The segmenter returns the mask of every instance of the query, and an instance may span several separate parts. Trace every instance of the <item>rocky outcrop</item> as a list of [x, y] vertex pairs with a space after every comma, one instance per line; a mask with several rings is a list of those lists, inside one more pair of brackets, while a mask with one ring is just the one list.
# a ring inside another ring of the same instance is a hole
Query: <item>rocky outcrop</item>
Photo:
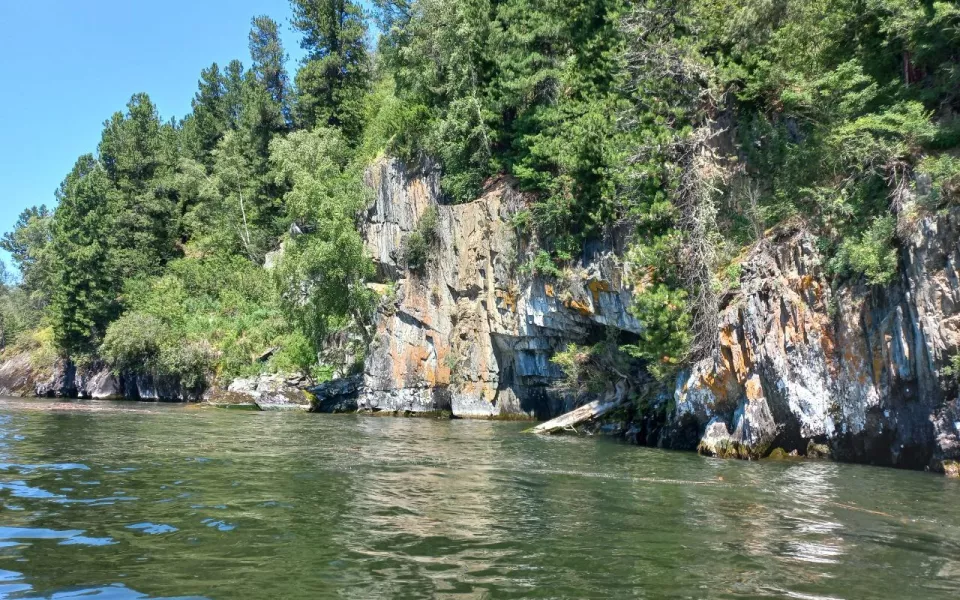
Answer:
[[[960, 469], [960, 412], [955, 381], [944, 377], [943, 370], [960, 346], [960, 211], [924, 218], [911, 239], [903, 243], [897, 279], [885, 286], [870, 286], [858, 280], [841, 280], [828, 274], [814, 237], [799, 222], [781, 228], [744, 259], [739, 291], [727, 297], [720, 320], [719, 352], [683, 371], [674, 385], [652, 386], [633, 421], [598, 425], [642, 443], [730, 457], [757, 458], [774, 451], [912, 468]], [[630, 314], [631, 292], [624, 282], [622, 235], [592, 247], [561, 278], [539, 278], [522, 268], [533, 251], [512, 226], [512, 216], [525, 207], [524, 198], [505, 180], [493, 181], [481, 198], [469, 204], [443, 205], [434, 167], [408, 172], [394, 161], [383, 161], [367, 174], [376, 195], [364, 219], [363, 234], [378, 271], [383, 302], [356, 401], [359, 409], [422, 412], [449, 410], [460, 416], [528, 415], [545, 418], [572, 408], [572, 399], [551, 391], [560, 373], [550, 358], [566, 344], [595, 342], [609, 326], [629, 336], [642, 327]], [[412, 272], [402, 264], [404, 242], [430, 207], [437, 211], [437, 234], [426, 269]]]
[[806, 455], [810, 448], [841, 460], [906, 467], [943, 469], [944, 462], [960, 458], [960, 421], [956, 397], [956, 383], [942, 376], [943, 369], [960, 344], [960, 212], [926, 218], [901, 251], [899, 274], [890, 285], [868, 286], [861, 282], [844, 282], [832, 288], [813, 237], [800, 226], [788, 227], [754, 250], [743, 265], [741, 289], [723, 309], [718, 354], [693, 366], [679, 376], [674, 393], [661, 400], [667, 423], [647, 442], [668, 447], [688, 447], [694, 439], [702, 452], [718, 456], [761, 457], [776, 447]]
[[[674, 381], [630, 390], [640, 401], [595, 427], [640, 443], [727, 457], [758, 458], [774, 452], [913, 468], [932, 468], [960, 475], [960, 409], [957, 377], [944, 370], [960, 350], [960, 213], [959, 209], [921, 219], [912, 238], [901, 242], [900, 265], [894, 281], [880, 287], [829, 275], [814, 238], [800, 222], [782, 227], [745, 256], [739, 289], [724, 299], [715, 355], [690, 366]], [[570, 343], [589, 344], [603, 339], [611, 327], [624, 339], [638, 334], [643, 326], [629, 313], [632, 297], [623, 260], [626, 235], [614, 233], [606, 241], [591, 244], [559, 277], [543, 277], [526, 268], [537, 249], [512, 224], [528, 202], [507, 179], [494, 180], [474, 203], [444, 204], [435, 164], [412, 170], [385, 158], [368, 171], [367, 182], [375, 192], [360, 229], [379, 276], [371, 286], [382, 296], [361, 376], [352, 376], [360, 338], [344, 336], [330, 344], [330, 353], [346, 356], [336, 365], [344, 378], [303, 391], [307, 383], [276, 376], [236, 381], [229, 389], [211, 393], [211, 401], [270, 409], [309, 409], [321, 412], [382, 411], [408, 413], [448, 412], [460, 417], [553, 417], [583, 402], [554, 390], [562, 374], [551, 358]], [[26, 353], [0, 363], [0, 395], [198, 400], [201, 392], [184, 390], [177, 382], [61, 362], [47, 371], [34, 369]], [[425, 265], [412, 269], [404, 264], [404, 247], [428, 210], [437, 217]]]
[[197, 401], [201, 399], [204, 390], [187, 389], [176, 379], [156, 377], [150, 375], [130, 373], [115, 374], [107, 367], [101, 364], [78, 366], [68, 360], [58, 360], [50, 367], [38, 367], [32, 363], [30, 352], [23, 352], [9, 357], [0, 364], [0, 396], [103, 399], [161, 400], [170, 401]]
[[359, 409], [358, 400], [363, 384], [363, 377], [359, 375], [334, 380], [308, 389], [309, 393], [313, 395], [313, 404], [312, 411], [331, 414], [336, 413], [350, 413], [355, 412]]
[[[480, 199], [466, 204], [446, 205], [441, 202], [437, 170], [429, 165], [418, 171], [408, 171], [395, 161], [383, 161], [368, 173], [368, 182], [377, 192], [361, 229], [383, 283], [379, 287], [385, 298], [378, 316], [376, 332], [364, 368], [364, 386], [357, 403], [360, 409], [400, 412], [430, 412], [447, 409], [457, 416], [490, 417], [504, 415], [553, 416], [570, 408], [570, 399], [551, 391], [551, 387], [562, 374], [549, 358], [568, 343], [598, 340], [609, 326], [636, 333], [641, 325], [629, 314], [630, 292], [623, 287], [622, 269], [616, 247], [597, 245], [559, 280], [546, 280], [525, 272], [523, 266], [531, 251], [511, 223], [511, 216], [525, 207], [524, 199], [506, 179], [492, 182]], [[402, 263], [403, 245], [430, 207], [437, 212], [436, 234], [426, 267], [419, 272], [406, 269]]]
[[206, 402], [216, 407], [244, 407], [264, 411], [309, 411], [312, 407], [312, 398], [304, 391], [308, 381], [302, 376], [275, 375], [261, 375], [256, 377], [236, 379], [230, 383], [226, 390], [214, 389], [207, 394]]

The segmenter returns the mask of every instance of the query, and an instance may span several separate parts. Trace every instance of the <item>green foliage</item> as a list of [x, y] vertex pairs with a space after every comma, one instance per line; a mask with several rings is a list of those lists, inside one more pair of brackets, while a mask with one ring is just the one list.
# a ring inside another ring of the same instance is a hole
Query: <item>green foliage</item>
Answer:
[[401, 251], [403, 264], [412, 271], [420, 271], [424, 269], [428, 262], [432, 248], [436, 245], [439, 233], [437, 229], [438, 225], [438, 212], [436, 206], [429, 206], [421, 216], [416, 229], [404, 238]]
[[346, 325], [345, 317], [352, 318], [366, 338], [375, 296], [364, 284], [373, 273], [373, 265], [365, 251], [362, 239], [355, 225], [356, 215], [368, 204], [369, 190], [362, 185], [360, 171], [350, 164], [351, 153], [344, 136], [336, 129], [319, 127], [312, 132], [300, 131], [272, 143], [272, 159], [277, 175], [290, 189], [284, 198], [289, 213], [306, 233], [289, 240], [276, 274], [284, 310], [302, 329], [318, 350], [327, 334]]
[[550, 252], [544, 250], [540, 250], [530, 258], [530, 260], [521, 266], [521, 273], [537, 276], [553, 278], [558, 278], [562, 277], [563, 273], [562, 269], [557, 265], [555, 259]]
[[942, 376], [955, 381], [960, 381], [960, 354], [954, 354], [950, 359], [948, 365], [941, 369]]
[[617, 153], [614, 145], [616, 90], [622, 82], [618, 65], [619, 32], [616, 28], [621, 2], [569, 0], [553, 3], [524, 0], [501, 2], [474, 0], [453, 3], [436, 0], [420, 0], [393, 12], [387, 21], [404, 23], [402, 29], [395, 26], [381, 42], [383, 56], [396, 82], [398, 96], [422, 117], [410, 129], [416, 129], [421, 149], [443, 164], [443, 188], [454, 201], [467, 201], [477, 196], [486, 178], [507, 167], [526, 188], [539, 193], [544, 204], [538, 210], [538, 227], [547, 233], [568, 232], [575, 236], [592, 233], [611, 212], [610, 181], [606, 175]]
[[[26, 331], [47, 324], [53, 352], [80, 361], [100, 355], [119, 369], [146, 369], [193, 385], [261, 370], [317, 371], [322, 332], [350, 321], [369, 319], [366, 279], [372, 270], [355, 227], [355, 217], [368, 199], [351, 146], [357, 145], [366, 114], [389, 114], [368, 100], [369, 62], [365, 46], [366, 18], [355, 4], [305, 1], [297, 3], [295, 25], [304, 33], [309, 52], [298, 97], [293, 99], [277, 23], [266, 16], [253, 18], [249, 40], [252, 68], [246, 71], [239, 60], [203, 69], [191, 113], [182, 121], [163, 122], [146, 94], [134, 94], [126, 108], [106, 121], [97, 155], [82, 156], [57, 193], [58, 206], [54, 214], [42, 207], [28, 210], [2, 242], [21, 270], [21, 282], [0, 289], [0, 342], [19, 344]], [[288, 241], [286, 257], [275, 278], [285, 284], [284, 296], [258, 265], [279, 244], [286, 229], [305, 234]], [[297, 115], [339, 128], [288, 134], [296, 107]], [[279, 348], [264, 365], [255, 359], [273, 347]], [[391, 136], [398, 130], [386, 117], [380, 119]]]
[[287, 56], [280, 39], [278, 23], [264, 14], [253, 18], [251, 22], [251, 30], [249, 36], [249, 48], [253, 63], [252, 72], [257, 83], [268, 92], [272, 105], [272, 109], [281, 112], [283, 123], [289, 120], [290, 111], [288, 100], [290, 93], [290, 87], [288, 75], [284, 66]]
[[120, 308], [117, 297], [121, 282], [112, 268], [110, 248], [103, 242], [110, 237], [109, 195], [112, 190], [106, 170], [88, 154], [79, 160], [61, 187], [58, 207], [53, 223], [52, 259], [53, 265], [50, 286], [49, 314], [58, 346], [66, 351], [81, 354], [91, 351], [96, 340], [100, 338], [108, 323], [118, 316]]
[[920, 162], [917, 169], [919, 173], [930, 180], [925, 185], [917, 187], [925, 187], [923, 199], [927, 205], [934, 207], [950, 204], [955, 204], [960, 198], [960, 157], [950, 154], [929, 155]]
[[[280, 308], [279, 297], [271, 281], [257, 266], [238, 256], [218, 256], [202, 259], [182, 259], [171, 263], [163, 277], [129, 282], [123, 294], [129, 311], [110, 325], [99, 350], [101, 355], [117, 371], [132, 370], [177, 378], [189, 387], [272, 370], [307, 372], [316, 361], [316, 354], [305, 350], [309, 343], [286, 320]], [[258, 358], [272, 348], [279, 348], [266, 363], [261, 363]]]
[[857, 238], [844, 240], [830, 264], [836, 272], [862, 273], [869, 283], [878, 285], [890, 282], [896, 273], [897, 267], [897, 249], [892, 245], [895, 234], [896, 220], [891, 216], [877, 218], [870, 227]]
[[50, 279], [52, 275], [52, 250], [50, 245], [52, 233], [52, 214], [44, 205], [25, 209], [20, 215], [12, 231], [4, 234], [0, 241], [0, 248], [10, 253], [20, 275], [17, 289], [23, 291], [25, 296], [20, 307], [25, 312], [35, 313], [41, 311], [46, 304], [50, 287]]
[[349, 141], [358, 141], [362, 134], [365, 98], [370, 82], [370, 66], [366, 43], [367, 27], [366, 18], [360, 5], [350, 0], [292, 0], [293, 16], [292, 25], [304, 35], [300, 45], [308, 53], [296, 77], [297, 96], [296, 115], [299, 126], [308, 129], [318, 126], [339, 127]]
[[633, 311], [642, 322], [643, 326], [638, 344], [623, 347], [631, 356], [644, 360], [648, 371], [659, 381], [674, 375], [679, 366], [686, 360], [691, 340], [691, 316], [687, 303], [687, 294], [685, 290], [672, 288], [663, 284], [657, 284], [646, 289], [637, 290]]
[[619, 343], [615, 331], [609, 330], [605, 340], [590, 346], [569, 344], [566, 349], [555, 353], [550, 360], [564, 372], [564, 378], [558, 384], [558, 388], [566, 392], [575, 393], [599, 394], [612, 388], [615, 383], [621, 379], [632, 378], [638, 371], [636, 363]]

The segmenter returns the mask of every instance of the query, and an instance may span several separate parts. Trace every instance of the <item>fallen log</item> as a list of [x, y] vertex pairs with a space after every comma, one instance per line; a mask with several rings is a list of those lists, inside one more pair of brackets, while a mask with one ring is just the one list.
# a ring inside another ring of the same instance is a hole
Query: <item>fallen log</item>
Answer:
[[618, 395], [613, 400], [603, 399], [591, 402], [561, 416], [536, 426], [528, 431], [538, 434], [551, 434], [566, 430], [574, 430], [577, 425], [601, 417], [619, 407], [623, 404], [623, 399]]

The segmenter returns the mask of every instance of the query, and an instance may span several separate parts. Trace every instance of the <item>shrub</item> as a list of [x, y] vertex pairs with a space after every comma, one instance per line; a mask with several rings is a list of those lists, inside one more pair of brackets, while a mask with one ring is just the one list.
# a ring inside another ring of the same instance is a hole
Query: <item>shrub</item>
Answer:
[[431, 250], [438, 241], [439, 236], [438, 227], [439, 216], [436, 207], [430, 206], [425, 210], [418, 223], [416, 229], [404, 238], [401, 250], [402, 260], [407, 269], [414, 271], [420, 271], [425, 268], [429, 260]]
[[898, 265], [897, 250], [893, 243], [896, 227], [896, 219], [889, 215], [875, 219], [871, 226], [863, 232], [859, 238], [844, 240], [830, 264], [835, 273], [863, 274], [869, 283], [876, 285], [889, 283], [896, 273]]
[[687, 357], [691, 341], [691, 317], [687, 301], [687, 293], [683, 290], [673, 289], [663, 284], [659, 284], [637, 291], [632, 312], [643, 323], [639, 342], [635, 345], [623, 347], [625, 352], [646, 362], [648, 372], [658, 380], [664, 380], [673, 375]]
[[[273, 281], [257, 265], [241, 257], [212, 257], [204, 259], [181, 259], [170, 264], [165, 276], [129, 283], [125, 293], [129, 310], [109, 327], [100, 348], [100, 355], [116, 370], [146, 370], [156, 375], [176, 377], [187, 387], [196, 387], [215, 378], [223, 380], [265, 372], [309, 372], [316, 364], [317, 358], [309, 339], [284, 317]], [[261, 362], [260, 358], [269, 348], [279, 348], [268, 361]]]
[[169, 328], [162, 320], [151, 314], [135, 312], [123, 315], [109, 327], [100, 348], [101, 356], [118, 371], [133, 368], [141, 368], [145, 365], [155, 367], [162, 347], [169, 342], [163, 338], [169, 336]]
[[562, 270], [558, 267], [553, 256], [545, 250], [541, 250], [536, 254], [526, 263], [521, 268], [521, 273], [537, 276], [542, 276], [556, 278], [560, 278], [563, 274]]
[[923, 159], [918, 168], [918, 174], [927, 178], [929, 186], [925, 200], [928, 205], [935, 207], [955, 202], [960, 198], [960, 157], [947, 154], [942, 154], [938, 156], [929, 156]]

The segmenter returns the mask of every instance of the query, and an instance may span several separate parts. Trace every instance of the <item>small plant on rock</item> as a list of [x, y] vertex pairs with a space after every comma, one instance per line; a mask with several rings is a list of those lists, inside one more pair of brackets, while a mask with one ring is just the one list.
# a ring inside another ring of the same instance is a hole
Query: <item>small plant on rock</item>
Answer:
[[407, 269], [414, 271], [422, 271], [428, 263], [431, 249], [435, 246], [439, 239], [438, 230], [438, 212], [435, 206], [431, 206], [425, 210], [419, 221], [415, 230], [406, 236], [403, 241], [401, 253], [403, 262]]

